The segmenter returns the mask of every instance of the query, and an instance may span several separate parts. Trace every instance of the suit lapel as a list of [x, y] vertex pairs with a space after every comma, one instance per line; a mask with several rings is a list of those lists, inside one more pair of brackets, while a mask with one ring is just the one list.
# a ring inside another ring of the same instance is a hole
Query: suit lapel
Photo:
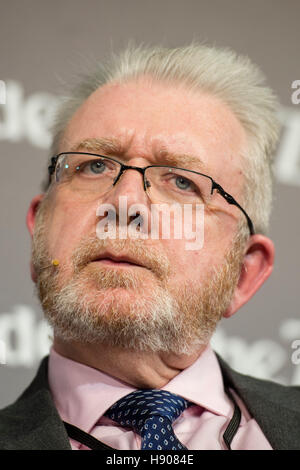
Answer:
[[223, 374], [224, 382], [234, 389], [238, 394], [253, 417], [258, 423], [273, 449], [278, 450], [300, 450], [300, 387], [288, 387], [268, 381], [257, 379], [235, 372], [217, 355], [221, 368]]
[[[55, 407], [49, 388], [47, 376], [47, 372], [48, 358], [45, 358], [42, 362], [36, 376], [33, 381], [16, 402], [4, 410], [5, 415], [2, 417], [7, 420], [6, 431], [6, 435], [4, 443], [5, 448], [23, 449], [48, 450], [60, 449], [63, 450], [71, 450], [68, 437], [63, 424]], [[19, 425], [15, 426], [18, 421], [20, 421]], [[10, 429], [9, 423], [13, 423]]]

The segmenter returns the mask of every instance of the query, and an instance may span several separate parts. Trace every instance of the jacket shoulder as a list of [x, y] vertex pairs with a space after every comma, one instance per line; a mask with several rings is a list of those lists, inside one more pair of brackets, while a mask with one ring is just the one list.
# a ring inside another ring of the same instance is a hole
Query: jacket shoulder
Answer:
[[70, 449], [68, 437], [63, 424], [54, 405], [48, 383], [48, 374], [47, 370], [48, 362], [48, 356], [42, 362], [35, 377], [31, 383], [14, 403], [0, 410], [0, 449], [15, 450], [31, 450]]
[[300, 412], [300, 386], [295, 386], [285, 385], [269, 380], [261, 379], [238, 372], [234, 370], [217, 354], [217, 357], [222, 371], [224, 382], [230, 386], [232, 386], [242, 393], [246, 393], [256, 394], [267, 400], [289, 408], [293, 408]]
[[271, 381], [256, 378], [237, 372], [232, 369], [217, 355], [222, 372], [225, 385], [234, 389], [242, 400], [247, 409], [258, 424], [270, 443], [273, 449], [282, 450], [300, 450], [300, 387], [282, 385]]

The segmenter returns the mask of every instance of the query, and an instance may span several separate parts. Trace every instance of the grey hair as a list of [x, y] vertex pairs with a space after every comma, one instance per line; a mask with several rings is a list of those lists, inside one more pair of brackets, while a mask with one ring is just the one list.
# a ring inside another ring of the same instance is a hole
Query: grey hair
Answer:
[[[122, 52], [117, 55], [112, 54], [110, 61], [97, 66], [96, 71], [83, 77], [81, 81], [62, 102], [57, 112], [53, 130], [52, 155], [59, 153], [59, 145], [69, 121], [80, 106], [92, 93], [105, 84], [117, 82], [121, 83], [147, 76], [157, 81], [181, 85], [189, 89], [210, 93], [228, 105], [243, 126], [247, 136], [247, 148], [242, 151], [243, 169], [245, 180], [242, 204], [253, 221], [256, 233], [267, 233], [268, 229], [272, 203], [273, 160], [280, 130], [279, 121], [277, 117], [278, 103], [273, 91], [265, 85], [265, 78], [260, 69], [246, 56], [239, 55], [230, 49], [213, 47], [202, 44], [192, 43], [191, 45], [175, 48], [136, 46], [131, 44]], [[245, 224], [241, 223], [243, 230]]]

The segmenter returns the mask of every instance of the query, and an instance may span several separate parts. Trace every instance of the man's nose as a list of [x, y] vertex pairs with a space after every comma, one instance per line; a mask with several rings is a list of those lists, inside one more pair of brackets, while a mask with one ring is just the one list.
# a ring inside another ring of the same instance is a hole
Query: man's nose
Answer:
[[[151, 204], [144, 187], [143, 174], [137, 170], [133, 169], [126, 169], [121, 175], [116, 183], [105, 196], [102, 200], [106, 203], [112, 204], [115, 208], [116, 212], [117, 223], [120, 224], [125, 223], [125, 219], [128, 226], [133, 221], [140, 224], [140, 229], [145, 232], [149, 230], [149, 225], [151, 216], [150, 211]], [[127, 212], [126, 217], [123, 211]]]

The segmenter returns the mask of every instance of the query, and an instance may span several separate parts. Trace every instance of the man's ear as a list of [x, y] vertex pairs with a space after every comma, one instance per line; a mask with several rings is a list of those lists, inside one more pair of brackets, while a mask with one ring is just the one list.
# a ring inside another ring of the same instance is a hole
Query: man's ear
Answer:
[[[35, 222], [35, 218], [37, 210], [44, 196], [44, 194], [39, 194], [33, 198], [28, 209], [26, 217], [26, 224], [31, 237], [32, 239], [34, 230]], [[35, 281], [36, 283], [37, 278], [33, 264], [31, 259], [30, 264], [31, 277], [34, 283]]]
[[226, 319], [230, 317], [246, 303], [250, 300], [250, 299], [268, 278], [272, 272], [274, 264], [274, 255], [275, 251], [273, 241], [266, 236], [258, 234], [250, 237], [246, 247], [241, 274], [231, 302], [227, 310], [223, 315]]
[[31, 237], [33, 236], [34, 227], [35, 223], [35, 218], [37, 210], [44, 196], [44, 194], [39, 194], [34, 197], [31, 201], [26, 217], [26, 224]]

